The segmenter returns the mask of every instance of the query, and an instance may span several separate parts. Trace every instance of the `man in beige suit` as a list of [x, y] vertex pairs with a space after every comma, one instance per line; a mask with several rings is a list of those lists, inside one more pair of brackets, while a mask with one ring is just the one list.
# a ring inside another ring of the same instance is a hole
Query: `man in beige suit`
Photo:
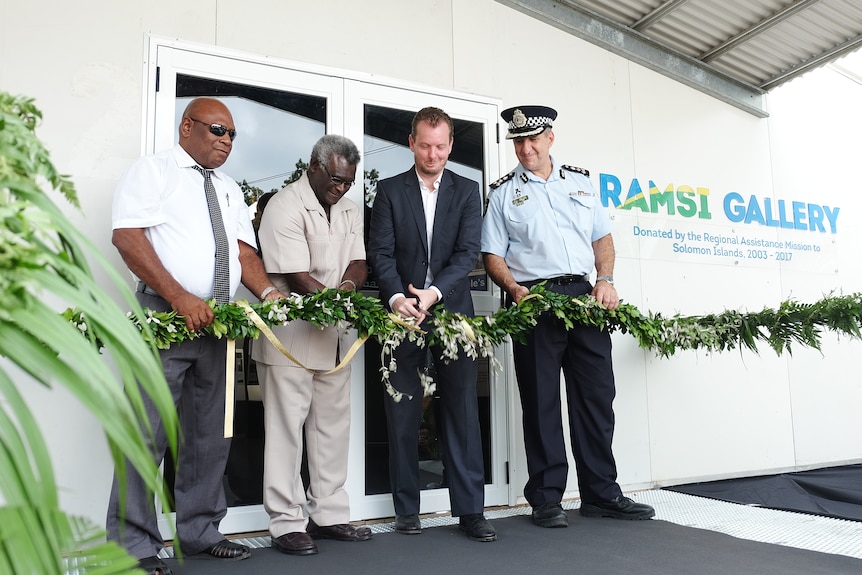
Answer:
[[[309, 555], [319, 552], [313, 538], [328, 538], [344, 541], [364, 541], [371, 538], [371, 529], [349, 525], [349, 501], [344, 486], [347, 474], [350, 415], [350, 366], [326, 375], [347, 352], [356, 332], [333, 327], [322, 329], [302, 321], [296, 321], [273, 330], [284, 347], [305, 367], [298, 366], [263, 337], [256, 342], [253, 354], [262, 386], [265, 415], [264, 505], [269, 515], [273, 548], [290, 555]], [[358, 205], [342, 196], [353, 186], [360, 155], [352, 141], [339, 135], [326, 135], [313, 146], [308, 170], [299, 180], [278, 191], [268, 204], [260, 222], [259, 239], [264, 265], [273, 285], [283, 293], [307, 294], [327, 287], [353, 291], [365, 281], [366, 271], [362, 213]], [[303, 449], [303, 429], [306, 439], [310, 482], [306, 493], [300, 474]]]

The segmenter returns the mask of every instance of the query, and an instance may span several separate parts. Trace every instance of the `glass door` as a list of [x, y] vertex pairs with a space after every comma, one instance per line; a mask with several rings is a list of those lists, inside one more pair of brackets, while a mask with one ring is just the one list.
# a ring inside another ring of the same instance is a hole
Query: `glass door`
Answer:
[[[497, 105], [367, 83], [348, 82], [345, 90], [348, 107], [346, 122], [349, 133], [362, 135], [354, 138], [363, 153], [365, 184], [363, 201], [365, 206], [367, 236], [377, 181], [404, 172], [413, 165], [413, 155], [409, 148], [408, 137], [415, 112], [428, 105], [440, 107], [452, 116], [455, 129], [454, 144], [447, 168], [478, 183], [483, 193], [499, 173], [499, 148], [496, 137]], [[351, 475], [350, 483], [352, 513], [366, 517], [393, 516], [388, 470], [389, 446], [383, 403], [385, 393], [379, 379], [380, 345], [370, 340], [365, 347], [363, 381], [354, 380], [352, 400], [354, 422], [363, 421], [364, 425], [353, 425], [350, 455], [358, 460], [350, 469], [363, 469], [362, 475]], [[508, 488], [506, 474], [507, 450], [505, 377], [491, 369], [489, 360], [480, 360], [478, 395], [485, 467], [486, 505], [499, 505], [508, 503]], [[423, 420], [418, 433], [420, 458], [421, 513], [449, 511], [449, 496], [444, 477], [439, 434], [438, 396], [412, 399], [423, 402]], [[480, 257], [471, 276], [476, 314], [493, 313], [497, 308]], [[372, 273], [362, 292], [377, 297], [377, 286]]]

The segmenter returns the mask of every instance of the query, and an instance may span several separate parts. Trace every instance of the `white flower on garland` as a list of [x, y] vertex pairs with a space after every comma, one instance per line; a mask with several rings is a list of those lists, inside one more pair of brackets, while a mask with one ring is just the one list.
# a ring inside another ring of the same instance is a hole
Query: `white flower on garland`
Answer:
[[420, 383], [423, 389], [423, 396], [428, 397], [432, 396], [436, 390], [436, 384], [431, 376], [424, 369], [419, 369], [418, 374]]

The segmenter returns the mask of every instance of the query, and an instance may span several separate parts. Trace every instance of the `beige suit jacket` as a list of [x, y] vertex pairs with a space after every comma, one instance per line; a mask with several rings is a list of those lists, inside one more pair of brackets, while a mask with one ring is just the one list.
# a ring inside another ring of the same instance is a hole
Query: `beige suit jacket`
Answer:
[[[260, 222], [259, 239], [265, 268], [275, 287], [287, 295], [292, 291], [284, 274], [306, 272], [328, 287], [339, 287], [344, 271], [352, 260], [365, 260], [362, 214], [359, 207], [349, 199], [343, 198], [330, 208], [329, 221], [304, 173], [300, 179], [277, 192], [267, 205]], [[339, 348], [343, 357], [356, 337], [355, 331], [332, 327], [321, 329], [305, 321], [294, 321], [287, 325], [273, 329], [283, 346], [302, 364], [311, 369], [330, 369], [335, 366]], [[252, 355], [254, 360], [271, 365], [296, 365], [264, 338], [259, 338], [255, 343]]]

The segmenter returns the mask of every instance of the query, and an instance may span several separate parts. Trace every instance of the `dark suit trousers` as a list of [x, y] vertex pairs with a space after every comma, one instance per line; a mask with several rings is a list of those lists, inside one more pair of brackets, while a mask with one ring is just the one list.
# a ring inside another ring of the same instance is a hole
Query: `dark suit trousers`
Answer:
[[[534, 329], [527, 337], [526, 345], [514, 344], [514, 360], [523, 413], [523, 422], [529, 479], [525, 487], [525, 497], [532, 506], [561, 501], [567, 483], [568, 467], [562, 424], [560, 380], [561, 367], [564, 373], [570, 432], [581, 499], [586, 502], [609, 500], [622, 494], [616, 481], [617, 471], [611, 447], [614, 429], [614, 414], [612, 406], [615, 394], [610, 335], [600, 329], [576, 324], [574, 329], [567, 331], [562, 323], [546, 313], [540, 316]], [[574, 296], [591, 292], [590, 284], [583, 282], [562, 286], [548, 286], [549, 290]]]
[[[436, 381], [441, 407], [441, 433], [444, 469], [444, 476], [448, 485], [452, 516], [458, 516], [484, 512], [484, 466], [476, 395], [477, 365], [475, 361], [465, 357], [447, 364], [441, 359], [440, 349], [432, 346], [431, 350], [435, 359]], [[394, 352], [398, 370], [390, 375], [390, 381], [397, 390], [413, 396], [412, 400], [404, 397], [397, 404], [387, 393], [384, 400], [389, 434], [389, 456], [390, 478], [396, 515], [418, 514], [420, 509], [418, 434], [422, 413], [422, 389], [417, 370], [425, 366], [426, 351], [405, 340]]]
[[[179, 448], [175, 482], [175, 503], [177, 534], [183, 553], [194, 554], [224, 539], [218, 530], [219, 523], [226, 513], [226, 501], [222, 482], [230, 446], [230, 439], [224, 438], [225, 375], [226, 341], [208, 336], [173, 345], [167, 350], [161, 350], [160, 355], [167, 382], [179, 413], [182, 438]], [[120, 523], [118, 481], [115, 474], [107, 516], [108, 539], [118, 542], [137, 558], [156, 555], [164, 545], [159, 532], [152, 494], [148, 494], [141, 476], [126, 462], [126, 498], [125, 521]], [[158, 413], [149, 398], [145, 396], [146, 412], [156, 438], [152, 446], [154, 462], [161, 463], [167, 448], [167, 437]], [[170, 310], [169, 304], [159, 297], [137, 293], [140, 305], [161, 311]]]

